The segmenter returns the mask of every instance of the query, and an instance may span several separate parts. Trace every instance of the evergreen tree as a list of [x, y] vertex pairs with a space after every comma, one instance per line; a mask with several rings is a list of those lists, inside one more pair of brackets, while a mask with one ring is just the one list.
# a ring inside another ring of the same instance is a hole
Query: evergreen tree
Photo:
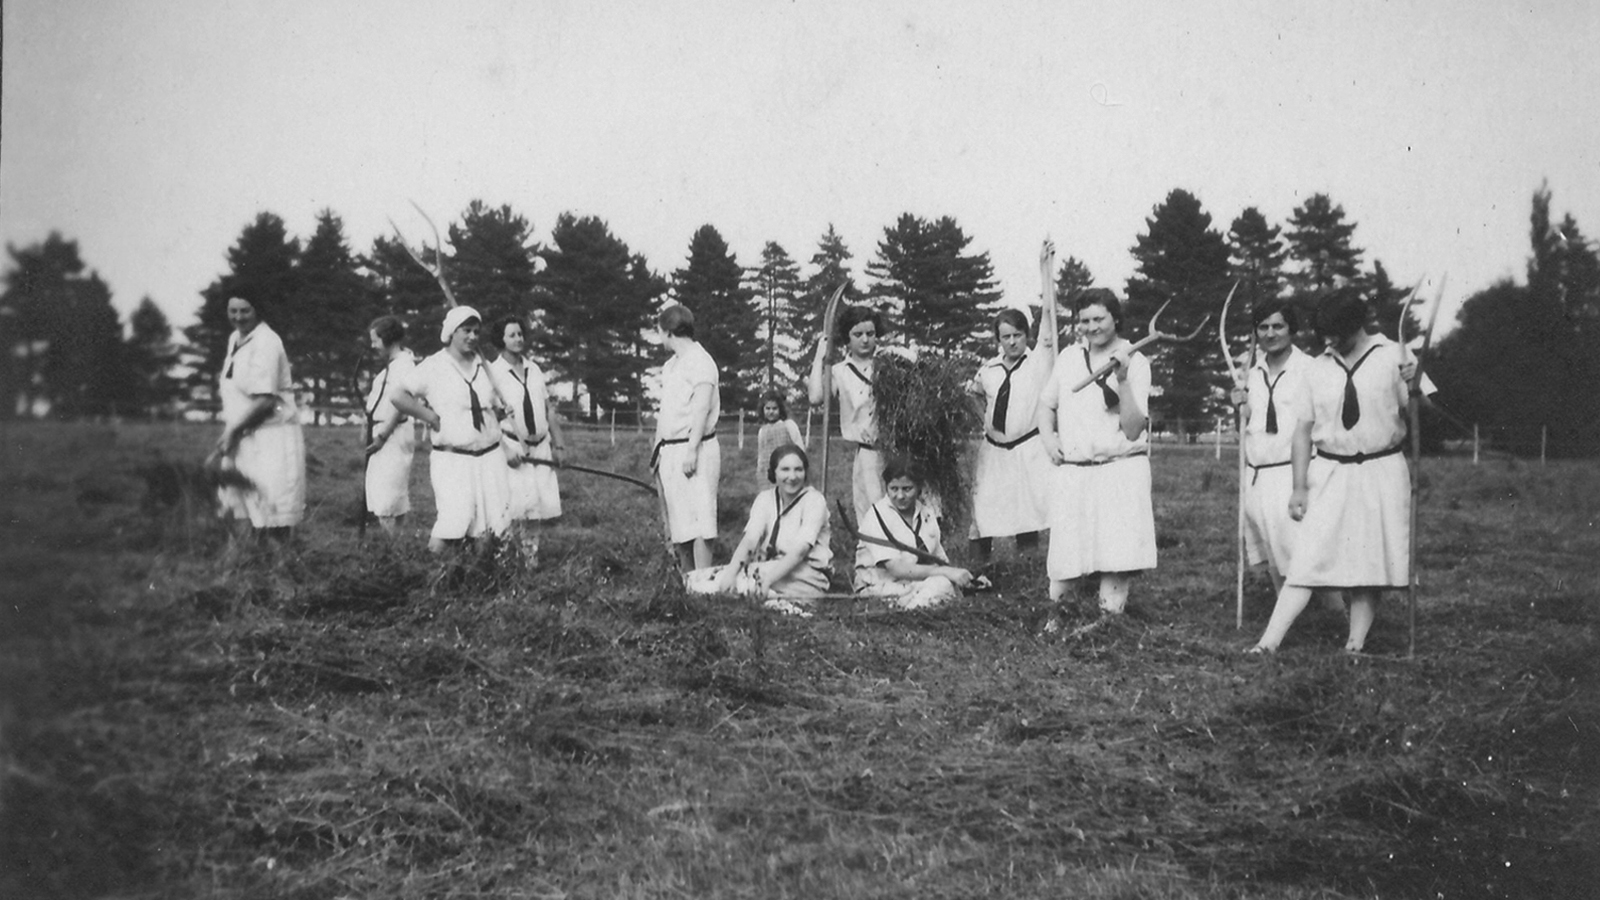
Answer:
[[1415, 306], [1407, 308], [1406, 301], [1411, 295], [1411, 289], [1395, 285], [1392, 281], [1381, 261], [1374, 259], [1372, 272], [1364, 276], [1363, 280], [1371, 309], [1372, 321], [1378, 332], [1394, 340], [1398, 339], [1400, 322], [1404, 316], [1407, 343], [1419, 335], [1421, 327]]
[[[1069, 334], [1075, 333], [1078, 295], [1084, 290], [1094, 286], [1095, 278], [1086, 263], [1074, 256], [1069, 256], [1059, 265], [1055, 278], [1055, 285], [1058, 303], [1058, 323]], [[1035, 340], [1037, 336], [1043, 310], [1041, 301], [1028, 304]]]
[[376, 309], [343, 234], [342, 221], [331, 210], [318, 213], [316, 230], [299, 257], [297, 285], [282, 323], [275, 326], [283, 337], [296, 379], [310, 390], [318, 422], [323, 418], [322, 408], [332, 405], [355, 405], [361, 402], [355, 368], [367, 353], [366, 328]]
[[721, 369], [721, 405], [730, 410], [745, 408], [753, 401], [764, 361], [758, 332], [760, 321], [751, 302], [751, 292], [743, 285], [743, 270], [718, 231], [708, 223], [695, 232], [690, 244], [688, 265], [673, 273], [673, 292], [677, 300], [694, 312], [697, 338]]
[[814, 271], [805, 280], [804, 289], [799, 297], [792, 314], [790, 329], [800, 339], [802, 355], [810, 352], [819, 338], [826, 303], [841, 282], [847, 285], [843, 298], [844, 303], [856, 301], [861, 297], [846, 262], [853, 256], [831, 223], [819, 240], [818, 248], [809, 261]]
[[0, 297], [0, 320], [7, 328], [2, 342], [14, 365], [4, 404], [7, 413], [46, 413], [55, 417], [114, 414], [130, 410], [132, 381], [123, 348], [121, 324], [112, 303], [111, 291], [93, 270], [86, 273], [76, 241], [68, 241], [53, 231], [44, 242], [21, 249], [8, 245], [13, 267], [6, 275], [6, 289]]
[[1458, 326], [1438, 342], [1435, 358], [1426, 363], [1440, 389], [1439, 400], [1463, 420], [1487, 427], [1490, 440], [1524, 455], [1538, 453], [1541, 428], [1549, 428], [1549, 451], [1557, 456], [1600, 453], [1600, 306], [1600, 257], [1568, 214], [1557, 237], [1550, 225], [1548, 188], [1542, 187], [1534, 194], [1530, 234], [1532, 248], [1526, 287], [1504, 281], [1467, 299], [1458, 317]]
[[[409, 347], [418, 354], [427, 355], [439, 350], [438, 331], [447, 308], [445, 298], [434, 277], [414, 260], [400, 239], [380, 236], [374, 240], [370, 253], [360, 262], [367, 273], [368, 304], [374, 316], [388, 314], [400, 317], [407, 325]], [[426, 247], [413, 250], [424, 260], [434, 261], [434, 249]]]
[[970, 254], [966, 251], [971, 240], [949, 215], [930, 222], [905, 212], [893, 226], [887, 228], [867, 271], [876, 281], [868, 295], [886, 299], [889, 309], [900, 318], [899, 326], [912, 346], [941, 353], [985, 354], [989, 348], [989, 321], [1000, 300], [988, 253]]
[[148, 415], [165, 413], [180, 396], [179, 383], [171, 373], [178, 360], [178, 354], [169, 320], [158, 306], [146, 295], [130, 317], [130, 331], [125, 350], [128, 361], [127, 365], [132, 381], [131, 399], [136, 409]]
[[[202, 301], [195, 324], [185, 329], [187, 344], [183, 352], [192, 371], [186, 382], [193, 396], [215, 399], [214, 390], [226, 352], [228, 336], [232, 330], [227, 318], [227, 300], [236, 296], [252, 302], [262, 319], [281, 335], [290, 325], [285, 319], [292, 306], [299, 282], [297, 264], [300, 253], [299, 240], [289, 236], [283, 219], [269, 212], [261, 212], [241, 233], [234, 245], [227, 251], [228, 270], [201, 291]], [[292, 367], [296, 361], [285, 341]]]
[[1285, 284], [1283, 267], [1287, 254], [1279, 227], [1269, 224], [1256, 207], [1247, 207], [1231, 223], [1228, 239], [1231, 263], [1231, 277], [1240, 283], [1234, 304], [1247, 308], [1282, 295]]
[[462, 223], [448, 226], [448, 243], [452, 249], [446, 275], [458, 301], [474, 308], [488, 321], [513, 313], [533, 318], [536, 331], [542, 326], [534, 305], [535, 259], [537, 249], [528, 220], [505, 205], [493, 210], [475, 198], [462, 214]]
[[802, 339], [793, 328], [801, 287], [799, 267], [780, 244], [768, 241], [763, 248], [761, 266], [753, 272], [751, 287], [760, 320], [760, 335], [763, 345], [763, 370], [761, 380], [763, 389], [789, 390], [798, 382], [801, 363]]
[[550, 245], [538, 251], [546, 266], [535, 278], [545, 327], [534, 335], [533, 349], [550, 370], [584, 386], [592, 418], [602, 410], [635, 406], [644, 363], [636, 352], [637, 334], [649, 324], [654, 300], [663, 290], [660, 282], [599, 217], [577, 217], [569, 212], [560, 215], [552, 231]]
[[1321, 292], [1359, 280], [1362, 251], [1353, 246], [1352, 239], [1356, 224], [1346, 221], [1342, 206], [1334, 205], [1327, 195], [1319, 193], [1313, 195], [1291, 213], [1290, 222], [1291, 228], [1287, 234], [1290, 255], [1299, 268], [1289, 276], [1289, 283], [1303, 303]]
[[[1229, 285], [1229, 250], [1221, 234], [1211, 227], [1212, 218], [1193, 194], [1174, 188], [1146, 221], [1147, 231], [1138, 236], [1131, 251], [1137, 263], [1137, 274], [1128, 281], [1124, 337], [1141, 338], [1147, 322], [1163, 304], [1170, 302], [1159, 324], [1164, 332], [1186, 334], [1198, 327], [1207, 316], [1216, 318]], [[1203, 429], [1213, 417], [1227, 410], [1225, 391], [1232, 383], [1215, 340], [1197, 339], [1187, 343], [1165, 343], [1151, 351], [1153, 383], [1161, 388], [1160, 396], [1152, 399], [1152, 407], [1190, 430]]]

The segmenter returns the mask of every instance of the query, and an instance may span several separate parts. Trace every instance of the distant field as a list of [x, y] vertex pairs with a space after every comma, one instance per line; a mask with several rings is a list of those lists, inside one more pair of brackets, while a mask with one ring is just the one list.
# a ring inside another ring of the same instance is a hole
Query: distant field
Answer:
[[[423, 459], [415, 470], [413, 533], [391, 542], [374, 528], [358, 543], [355, 520], [360, 465], [353, 428], [308, 429], [312, 512], [293, 549], [232, 548], [183, 479], [215, 436], [214, 425], [0, 425], [0, 897], [589, 897], [1590, 898], [1600, 883], [1600, 466], [1426, 460], [1417, 659], [1407, 661], [1404, 604], [1386, 603], [1362, 660], [1342, 656], [1342, 620], [1310, 610], [1275, 659], [1243, 658], [1272, 604], [1265, 578], [1250, 579], [1244, 631], [1233, 627], [1234, 460], [1207, 445], [1158, 448], [1154, 461], [1161, 567], [1135, 583], [1129, 617], [1094, 629], [1091, 598], [1070, 612], [1066, 635], [1046, 636], [1042, 561], [999, 554], [994, 591], [937, 611], [897, 612], [868, 602], [830, 601], [814, 620], [776, 618], [735, 599], [686, 598], [667, 572], [653, 496], [616, 481], [564, 474], [565, 517], [547, 533], [541, 571], [513, 569], [514, 552], [432, 560], [421, 545], [432, 511]], [[753, 438], [741, 454], [724, 435], [724, 558], [756, 489]], [[649, 453], [643, 436], [576, 433], [577, 462], [641, 476]], [[834, 453], [833, 493], [848, 483], [843, 452]]]

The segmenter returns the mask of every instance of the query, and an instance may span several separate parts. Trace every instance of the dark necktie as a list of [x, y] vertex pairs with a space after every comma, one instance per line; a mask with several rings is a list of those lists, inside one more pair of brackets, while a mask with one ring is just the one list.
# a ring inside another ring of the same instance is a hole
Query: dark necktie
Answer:
[[1275, 388], [1277, 383], [1281, 382], [1284, 372], [1280, 372], [1276, 379], [1268, 379], [1263, 369], [1263, 381], [1267, 389], [1267, 396], [1265, 428], [1265, 434], [1277, 434], [1279, 430], [1274, 397]]
[[997, 433], [1004, 434], [1006, 430], [1008, 408], [1010, 399], [1012, 375], [1025, 359], [1025, 354], [1014, 367], [1007, 369], [1002, 362], [1001, 367], [1004, 373], [1004, 378], [996, 393], [995, 406], [992, 421], [992, 427]]
[[[1107, 373], [1095, 379], [1095, 383], [1099, 386], [1102, 391], [1105, 405], [1108, 411], [1118, 409], [1120, 405], [1120, 398], [1118, 393], [1110, 384], [1111, 372]], [[1093, 373], [1093, 367], [1090, 362], [1088, 349], [1084, 347], [1083, 352], [1086, 368]]]
[[529, 430], [530, 434], [534, 431], [535, 427], [534, 411], [530, 391], [527, 380], [523, 380], [524, 394], [522, 401], [522, 409], [525, 427]]
[[478, 370], [475, 365], [472, 378], [462, 378], [468, 388], [471, 406], [471, 412], [474, 429], [480, 432], [484, 426], [484, 411], [473, 384]]
[[1354, 382], [1355, 373], [1377, 347], [1372, 347], [1358, 359], [1353, 366], [1345, 367], [1342, 360], [1335, 354], [1334, 359], [1344, 371], [1346, 377], [1343, 400], [1341, 407], [1341, 422], [1345, 430], [1351, 430], [1359, 421], [1361, 413], [1359, 401]]

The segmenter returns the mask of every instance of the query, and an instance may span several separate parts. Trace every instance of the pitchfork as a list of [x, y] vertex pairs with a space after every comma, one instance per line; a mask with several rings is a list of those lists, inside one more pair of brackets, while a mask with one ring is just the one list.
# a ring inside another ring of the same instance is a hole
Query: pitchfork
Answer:
[[[1128, 350], [1129, 354], [1140, 350], [1158, 341], [1165, 341], [1177, 343], [1184, 343], [1194, 340], [1209, 321], [1209, 313], [1192, 332], [1183, 336], [1159, 331], [1157, 325], [1161, 316], [1173, 300], [1170, 297], [1157, 311], [1150, 321], [1147, 336], [1133, 344]], [[1109, 360], [1073, 386], [1072, 392], [1079, 392], [1114, 370], [1116, 366], [1115, 360]]]
[[444, 293], [448, 308], [453, 308], [459, 305], [454, 296], [447, 281], [444, 270], [442, 247], [439, 232], [433, 221], [422, 208], [413, 201], [409, 202], [429, 225], [434, 237], [434, 255], [435, 263], [431, 265], [413, 250], [398, 226], [390, 219], [390, 224], [405, 251], [418, 265], [432, 274]]

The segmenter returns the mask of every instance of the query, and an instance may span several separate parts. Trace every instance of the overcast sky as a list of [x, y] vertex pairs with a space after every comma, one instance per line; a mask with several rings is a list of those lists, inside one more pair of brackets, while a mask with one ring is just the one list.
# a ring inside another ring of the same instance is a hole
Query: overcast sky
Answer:
[[21, 247], [59, 229], [107, 281], [124, 313], [149, 294], [181, 325], [191, 322], [200, 290], [225, 269], [225, 252], [258, 211], [272, 210], [303, 238], [323, 207], [341, 215], [354, 250], [365, 251], [393, 216], [415, 240], [424, 230], [406, 202], [413, 198], [443, 224], [475, 197], [522, 212], [542, 241], [560, 211], [597, 215], [664, 274], [683, 265], [693, 230], [713, 223], [747, 266], [772, 239], [804, 263], [831, 222], [853, 250], [858, 278], [885, 227], [901, 213], [954, 216], [993, 261], [1009, 303], [1037, 295], [1037, 244], [1047, 234], [1119, 292], [1134, 266], [1128, 251], [1155, 205], [1177, 186], [1197, 195], [1221, 232], [1247, 205], [1278, 225], [1311, 193], [1327, 193], [1358, 226], [1354, 241], [1404, 285], [1448, 272], [1446, 319], [1465, 295], [1525, 270], [1530, 195], [1547, 178], [1556, 215], [1570, 211], [1592, 236], [1600, 230], [1600, 4], [1583, 2], [1192, 2], [1188, 3], [944, 2], [405, 2], [401, 0], [5, 0], [0, 195], [0, 239]]

